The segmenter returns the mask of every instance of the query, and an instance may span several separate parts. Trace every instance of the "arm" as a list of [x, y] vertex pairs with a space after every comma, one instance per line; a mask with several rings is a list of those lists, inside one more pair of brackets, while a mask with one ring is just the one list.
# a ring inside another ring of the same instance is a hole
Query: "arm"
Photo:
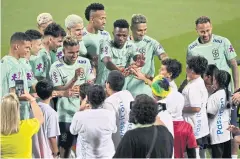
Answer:
[[183, 110], [184, 113], [196, 113], [200, 112], [201, 108], [197, 107], [184, 107]]
[[51, 147], [52, 152], [54, 155], [53, 156], [54, 158], [57, 157], [58, 152], [59, 152], [58, 148], [57, 139], [56, 137], [50, 137], [52, 138], [48, 138], [50, 145], [50, 149]]
[[239, 81], [240, 83], [239, 78], [239, 72], [237, 62], [235, 58], [233, 59], [232, 59], [229, 61], [230, 63], [233, 75], [234, 86], [234, 90], [237, 90], [239, 87]]
[[163, 61], [164, 60], [168, 58], [168, 55], [164, 52], [165, 53], [160, 53], [162, 54], [158, 55], [159, 60]]
[[113, 70], [117, 70], [121, 72], [122, 72], [122, 69], [117, 67], [115, 64], [113, 64], [110, 57], [104, 57], [103, 60], [102, 60], [106, 67], [108, 69], [112, 71]]
[[20, 97], [27, 99], [29, 102], [31, 106], [33, 114], [33, 117], [37, 119], [39, 121], [40, 125], [44, 122], [43, 114], [40, 108], [37, 103], [35, 98], [33, 98], [30, 94], [25, 92], [25, 94], [24, 94]]

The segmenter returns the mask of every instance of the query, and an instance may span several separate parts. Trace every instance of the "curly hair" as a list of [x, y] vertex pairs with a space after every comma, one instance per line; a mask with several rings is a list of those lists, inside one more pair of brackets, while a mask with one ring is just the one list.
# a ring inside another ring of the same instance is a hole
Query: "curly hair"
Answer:
[[197, 74], [199, 75], [203, 75], [207, 68], [208, 64], [208, 63], [207, 59], [201, 56], [193, 56], [189, 58], [188, 57], [187, 62], [188, 68], [192, 70]]
[[89, 5], [85, 10], [85, 17], [89, 22], [90, 18], [90, 15], [92, 11], [103, 10], [104, 10], [104, 5], [99, 3], [93, 3]]
[[155, 119], [158, 113], [158, 106], [157, 104], [152, 98], [145, 94], [141, 94], [141, 95], [136, 96], [135, 100], [133, 104], [133, 106], [130, 112], [130, 114], [129, 121], [135, 124], [151, 124], [155, 122]]
[[109, 74], [106, 82], [109, 83], [110, 87], [113, 91], [121, 91], [123, 87], [125, 82], [125, 78], [122, 74], [122, 73], [116, 70], [114, 70], [109, 73]]
[[55, 23], [52, 23], [48, 25], [44, 31], [44, 36], [50, 36], [48, 35], [55, 37], [55, 38], [60, 37], [58, 36], [64, 37], [66, 36], [66, 32], [64, 30], [60, 25]]
[[166, 66], [166, 67], [168, 73], [172, 73], [171, 79], [173, 79], [177, 78], [182, 71], [182, 64], [178, 61], [176, 59], [172, 59], [168, 58], [169, 59], [166, 59], [162, 61], [162, 65]]
[[123, 19], [119, 19], [115, 21], [113, 25], [115, 29], [116, 28], [118, 27], [119, 28], [128, 28], [129, 30], [129, 22], [128, 24], [127, 20]]
[[90, 86], [87, 93], [88, 99], [88, 100], [92, 106], [93, 109], [97, 109], [104, 101], [106, 97], [104, 89], [101, 85], [94, 85]]
[[36, 30], [30, 29], [26, 31], [25, 34], [29, 36], [31, 40], [37, 40], [42, 38], [42, 34], [38, 31]]
[[69, 36], [64, 37], [63, 42], [63, 46], [64, 48], [70, 46], [75, 46], [79, 45], [79, 42], [75, 36], [67, 35]]
[[53, 83], [50, 81], [46, 80], [43, 80], [39, 81], [36, 85], [36, 92], [39, 97], [43, 100], [45, 100], [51, 97], [52, 96], [53, 88], [54, 90]]
[[213, 64], [209, 64], [211, 65], [208, 65], [206, 71], [205, 70], [205, 75], [210, 76], [212, 77], [215, 71], [218, 70], [217, 66]]

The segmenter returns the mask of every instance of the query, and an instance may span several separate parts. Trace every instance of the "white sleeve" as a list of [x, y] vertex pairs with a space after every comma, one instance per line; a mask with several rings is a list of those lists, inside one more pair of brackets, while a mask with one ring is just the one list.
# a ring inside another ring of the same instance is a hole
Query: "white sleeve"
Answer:
[[[215, 94], [211, 95], [208, 99], [207, 104], [207, 113], [214, 115], [216, 115], [218, 111], [218, 102], [215, 97]], [[220, 100], [219, 101], [220, 103]]]
[[76, 135], [78, 134], [82, 126], [81, 119], [79, 119], [79, 115], [80, 117], [79, 113], [81, 112], [78, 112], [74, 114], [73, 119], [70, 126], [70, 130], [71, 134]]

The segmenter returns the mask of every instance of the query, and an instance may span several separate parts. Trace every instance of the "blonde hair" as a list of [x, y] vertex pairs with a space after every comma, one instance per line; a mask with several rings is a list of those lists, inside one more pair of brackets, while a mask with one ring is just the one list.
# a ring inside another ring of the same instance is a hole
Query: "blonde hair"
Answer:
[[20, 117], [20, 105], [17, 95], [13, 93], [9, 93], [9, 94], [3, 97], [1, 103], [1, 134], [4, 135], [10, 135], [18, 132], [19, 131]]
[[141, 14], [133, 14], [132, 17], [131, 21], [131, 25], [134, 25], [143, 23], [147, 23], [147, 20], [145, 16]]
[[79, 45], [79, 43], [78, 39], [74, 36], [69, 35], [65, 37], [64, 37], [63, 41], [63, 45], [64, 47], [73, 46]]
[[65, 27], [69, 29], [73, 28], [75, 25], [79, 24], [83, 24], [83, 20], [80, 16], [73, 14], [69, 15], [65, 20]]

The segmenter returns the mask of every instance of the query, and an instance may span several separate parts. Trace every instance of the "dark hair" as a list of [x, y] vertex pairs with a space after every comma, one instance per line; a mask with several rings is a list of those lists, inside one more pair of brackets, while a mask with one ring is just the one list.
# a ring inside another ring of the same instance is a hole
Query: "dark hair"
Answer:
[[88, 83], [83, 83], [85, 84], [81, 84], [80, 87], [80, 96], [82, 99], [86, 99], [85, 98], [88, 92], [88, 90], [91, 85]]
[[22, 32], [16, 32], [11, 36], [10, 41], [11, 44], [17, 42], [31, 41], [30, 37], [26, 34]]
[[155, 119], [158, 113], [158, 105], [152, 98], [145, 94], [141, 94], [141, 95], [136, 96], [133, 106], [130, 112], [129, 122], [136, 124], [138, 123], [141, 124], [151, 124], [155, 122]]
[[198, 18], [197, 19], [195, 22], [196, 25], [206, 23], [211, 23], [210, 17], [209, 19], [207, 16], [202, 16]]
[[182, 66], [180, 62], [175, 59], [168, 59], [170, 58], [166, 59], [162, 61], [162, 65], [165, 65], [168, 73], [172, 73], [171, 79], [174, 79], [178, 77], [182, 70]]
[[106, 82], [109, 83], [110, 87], [113, 91], [121, 91], [124, 85], [125, 81], [125, 79], [121, 72], [117, 71], [118, 70], [114, 70], [109, 73], [109, 74]]
[[56, 38], [62, 36], [60, 37], [64, 37], [66, 36], [66, 32], [64, 30], [60, 25], [55, 23], [52, 23], [48, 25], [44, 31], [44, 36], [49, 36], [49, 35], [54, 37]]
[[193, 56], [189, 58], [188, 57], [187, 62], [188, 68], [192, 70], [197, 74], [200, 75], [204, 75], [202, 74], [206, 71], [208, 64], [208, 63], [207, 59], [201, 56]]
[[85, 17], [89, 22], [90, 18], [90, 13], [93, 11], [104, 10], [104, 8], [103, 4], [97, 3], [93, 3], [89, 5], [85, 10]]
[[39, 81], [36, 85], [36, 92], [39, 97], [43, 100], [45, 100], [51, 97], [52, 95], [53, 89], [53, 85], [51, 81], [46, 80], [43, 80]]
[[39, 31], [31, 29], [29, 30], [28, 30], [24, 33], [29, 36], [31, 40], [37, 40], [42, 38], [42, 35]]
[[127, 20], [123, 19], [119, 19], [115, 21], [113, 25], [115, 29], [116, 28], [118, 27], [119, 28], [125, 28], [129, 29], [129, 22], [128, 24]]
[[106, 96], [105, 93], [104, 88], [102, 86], [98, 85], [93, 85], [89, 87], [88, 90], [87, 94], [88, 98], [88, 100], [92, 106], [93, 109], [95, 109], [99, 107], [104, 101]]
[[218, 70], [217, 66], [213, 64], [209, 64], [211, 65], [208, 65], [206, 71], [205, 70], [205, 75], [209, 76], [213, 76], [215, 71]]
[[224, 89], [226, 93], [227, 105], [228, 108], [230, 108], [230, 93], [228, 89], [231, 79], [231, 75], [226, 71], [222, 70], [216, 70], [214, 73], [215, 80], [216, 80], [219, 87], [218, 91], [220, 89]]

